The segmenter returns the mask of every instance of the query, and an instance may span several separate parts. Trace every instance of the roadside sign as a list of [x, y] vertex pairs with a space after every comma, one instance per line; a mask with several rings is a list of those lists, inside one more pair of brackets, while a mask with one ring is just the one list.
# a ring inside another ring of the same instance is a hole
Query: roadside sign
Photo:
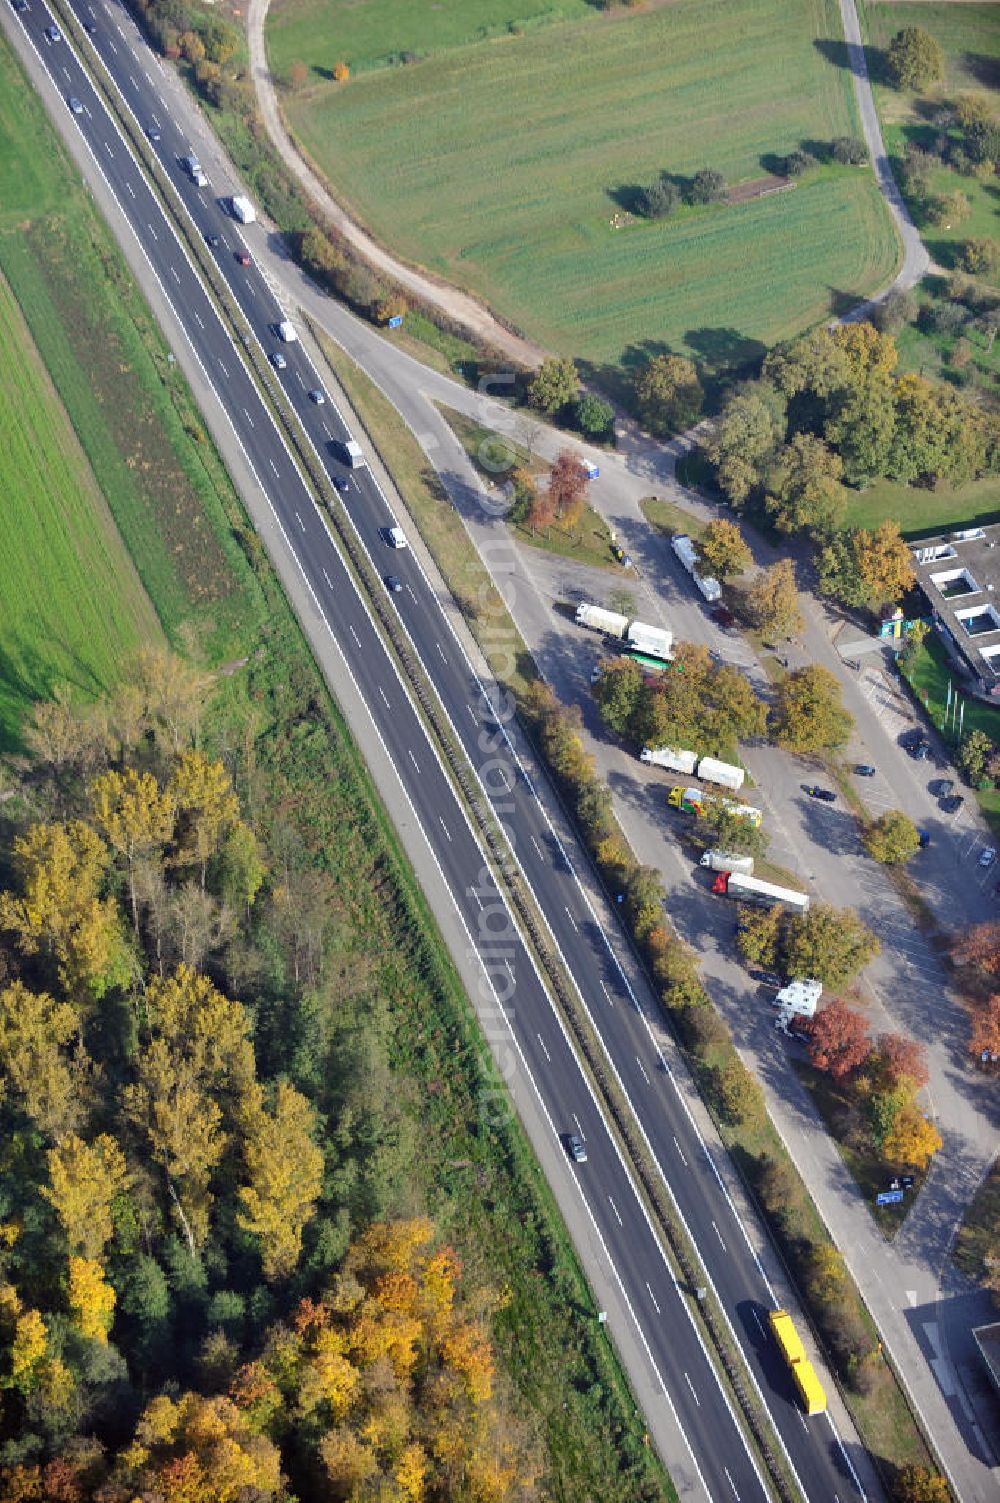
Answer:
[[402, 315], [397, 314], [390, 317], [387, 321], [387, 328], [394, 329], [400, 327], [403, 321]]
[[882, 1192], [878, 1193], [876, 1199], [877, 1205], [884, 1205], [900, 1203], [904, 1197], [904, 1193], [901, 1189]]
[[913, 1188], [915, 1184], [915, 1176], [911, 1175], [903, 1175], [900, 1179], [901, 1186], [905, 1191]]
[[583, 461], [587, 479], [592, 480], [598, 478], [600, 473], [599, 468], [596, 464], [588, 461]]

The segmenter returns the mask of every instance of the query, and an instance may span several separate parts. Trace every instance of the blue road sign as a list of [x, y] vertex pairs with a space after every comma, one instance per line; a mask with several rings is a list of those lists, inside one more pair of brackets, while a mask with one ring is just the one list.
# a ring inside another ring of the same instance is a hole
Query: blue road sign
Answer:
[[877, 1205], [883, 1205], [894, 1204], [902, 1202], [904, 1197], [904, 1192], [901, 1190], [890, 1190], [892, 1191], [878, 1192], [876, 1199]]
[[387, 327], [391, 329], [400, 327], [403, 321], [402, 315], [397, 314], [390, 317], [387, 322]]

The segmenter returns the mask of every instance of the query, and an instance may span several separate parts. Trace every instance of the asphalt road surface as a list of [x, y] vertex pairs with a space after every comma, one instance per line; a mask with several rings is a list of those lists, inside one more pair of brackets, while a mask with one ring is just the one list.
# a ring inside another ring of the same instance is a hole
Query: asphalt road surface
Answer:
[[[761, 1499], [767, 1492], [690, 1316], [688, 1293], [677, 1288], [645, 1212], [506, 906], [483, 876], [483, 853], [304, 482], [197, 274], [68, 41], [45, 37], [52, 18], [40, 0], [30, 0], [17, 16], [63, 97], [83, 106], [72, 117], [134, 230], [150, 267], [229, 416], [312, 597], [372, 715], [496, 994], [496, 1002], [555, 1135], [577, 1130], [587, 1145], [588, 1161], [574, 1170], [590, 1216], [626, 1294], [633, 1321], [665, 1399], [683, 1428], [692, 1456], [688, 1496]], [[531, 762], [495, 693], [479, 681], [411, 549], [390, 549], [383, 535], [396, 521], [368, 469], [348, 471], [336, 461], [332, 445], [349, 434], [332, 401], [309, 398], [323, 384], [301, 343], [281, 343], [274, 330], [285, 313], [251, 259], [258, 226], [242, 227], [232, 219], [220, 184], [199, 189], [181, 164], [192, 148], [166, 107], [160, 66], [122, 10], [79, 0], [77, 14], [167, 173], [200, 234], [219, 237], [213, 255], [266, 353], [285, 356], [279, 379], [325, 465], [345, 489], [344, 504], [379, 574], [398, 576], [402, 589], [390, 595], [511, 842], [702, 1258], [807, 1497], [823, 1503], [864, 1495], [829, 1416], [805, 1419], [794, 1398], [763, 1321], [774, 1295], [650, 1027], [649, 1001], [635, 995], [621, 960], [622, 937], [601, 928], [573, 866], [574, 856], [559, 839], [527, 768]]]

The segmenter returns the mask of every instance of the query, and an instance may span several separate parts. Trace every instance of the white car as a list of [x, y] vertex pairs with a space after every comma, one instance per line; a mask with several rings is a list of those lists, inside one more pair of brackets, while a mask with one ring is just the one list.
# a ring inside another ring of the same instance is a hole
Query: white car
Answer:
[[985, 847], [980, 853], [978, 859], [978, 865], [982, 868], [987, 868], [993, 865], [997, 857], [997, 852], [995, 848], [991, 847]]
[[287, 366], [287, 361], [284, 355], [279, 351], [273, 351], [270, 356], [270, 361], [276, 370], [284, 370]]

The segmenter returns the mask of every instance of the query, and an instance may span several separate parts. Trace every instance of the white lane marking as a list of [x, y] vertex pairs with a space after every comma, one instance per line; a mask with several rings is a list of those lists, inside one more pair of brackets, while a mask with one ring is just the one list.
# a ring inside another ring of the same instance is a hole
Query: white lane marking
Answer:
[[306, 526], [299, 511], [297, 509], [295, 514], [298, 521], [301, 529], [304, 534], [306, 531]]
[[119, 35], [124, 42], [126, 39], [125, 34], [120, 24], [116, 22], [116, 29]]
[[175, 268], [172, 265], [169, 269], [171, 273], [178, 285], [180, 285], [180, 278]]
[[[697, 1406], [700, 1407], [700, 1401], [694, 1388], [693, 1384], [687, 1371], [684, 1371], [684, 1377]], [[727, 1476], [729, 1475], [727, 1471]]]
[[651, 1084], [650, 1080], [638, 1056], [636, 1056], [636, 1061], [644, 1080], [647, 1085]]
[[244, 406], [243, 411], [248, 423], [251, 427], [255, 427], [254, 421], [249, 412]]
[[294, 373], [294, 377], [300, 386], [304, 388], [304, 382], [300, 373], [296, 370]]
[[648, 1281], [646, 1283], [646, 1287], [655, 1310], [658, 1315], [661, 1314], [661, 1310], [650, 1285]]
[[126, 181], [125, 185], [127, 190], [134, 199], [135, 197], [135, 191], [130, 182]]
[[599, 983], [607, 1001], [613, 1008], [615, 1005], [614, 1000], [605, 982], [601, 979]]
[[379, 694], [387, 708], [390, 708], [390, 702], [380, 684], [378, 690]]
[[359, 648], [361, 647], [361, 642], [356, 630], [353, 625], [349, 623], [349, 630], [356, 643]]
[[578, 926], [569, 909], [568, 906], [564, 905], [564, 909], [571, 924], [575, 931], [579, 932]]
[[482, 911], [483, 906], [481, 898], [476, 888], [473, 887], [468, 890], [475, 899], [480, 911]]
[[410, 596], [411, 600], [416, 604], [416, 596], [411, 586], [407, 582], [406, 589], [407, 592]]
[[117, 56], [117, 48], [114, 42], [108, 37], [108, 45], [112, 52]]
[[327, 438], [332, 438], [332, 434], [330, 429], [324, 420], [322, 424], [324, 432]]
[[[109, 141], [105, 140], [104, 143], [109, 155], [114, 159], [114, 151]], [[154, 239], [156, 238], [154, 231]]]
[[328, 573], [324, 567], [323, 569], [323, 576], [326, 583], [332, 590], [333, 587], [332, 582]]
[[133, 74], [129, 74], [129, 79], [134, 89], [138, 92], [138, 84]]
[[712, 1221], [712, 1226], [721, 1245], [724, 1251], [729, 1252], [715, 1221]]
[[478, 728], [479, 722], [476, 712], [472, 706], [467, 703], [466, 706], [474, 725]]
[[408, 754], [411, 761], [415, 769], [419, 774], [419, 766], [412, 750], [408, 748]]
[[441, 643], [436, 643], [437, 650], [441, 659], [443, 663], [447, 664], [448, 660], [440, 644]]
[[551, 1063], [551, 1057], [547, 1048], [542, 1038], [540, 1033], [536, 1033], [539, 1044], [548, 1062]]
[[610, 1194], [608, 1197], [609, 1202], [621, 1228], [623, 1225], [622, 1218]]
[[724, 1471], [732, 1489], [734, 1495], [737, 1500], [739, 1500], [740, 1496], [727, 1467], [724, 1466]]
[[70, 79], [70, 74], [68, 69], [63, 65], [62, 70], [68, 82]]
[[204, 329], [204, 324], [201, 318], [196, 311], [193, 315], [200, 328]]
[[154, 81], [148, 71], [144, 70], [143, 69], [144, 75], [148, 82], [152, 86]]
[[270, 467], [277, 478], [279, 472], [273, 458], [269, 458]]
[[540, 859], [543, 859], [543, 854], [539, 845], [533, 834], [528, 837], [536, 853]]
[[573, 1119], [578, 1131], [581, 1141], [586, 1142], [586, 1136], [583, 1130], [578, 1117], [574, 1112], [573, 1115]]
[[687, 1159], [680, 1145], [676, 1135], [673, 1135], [673, 1141], [677, 1152], [680, 1157], [682, 1162], [686, 1168], [689, 1167]]
[[768, 1334], [756, 1310], [753, 1310], [753, 1316], [754, 1320], [762, 1336], [766, 1338]]
[[220, 357], [218, 359], [218, 363], [223, 373], [224, 377], [228, 378], [229, 373]]
[[446, 837], [451, 844], [452, 838], [443, 818], [439, 813], [439, 821]]

